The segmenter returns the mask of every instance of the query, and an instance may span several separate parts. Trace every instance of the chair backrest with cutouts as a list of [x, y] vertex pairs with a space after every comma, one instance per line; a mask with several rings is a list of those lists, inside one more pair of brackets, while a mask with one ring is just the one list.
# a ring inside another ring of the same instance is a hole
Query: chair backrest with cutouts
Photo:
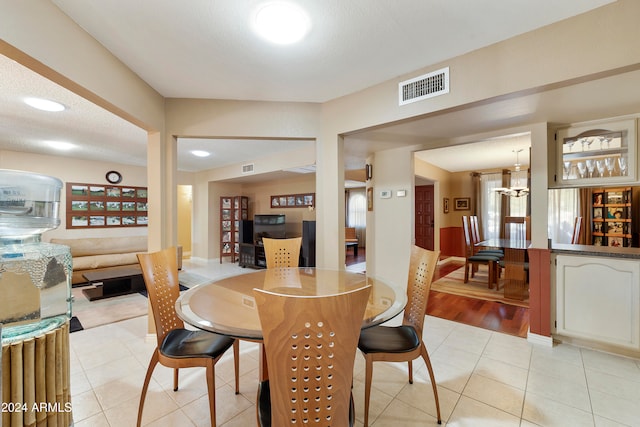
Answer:
[[264, 246], [267, 268], [288, 267], [298, 267], [299, 263], [299, 259], [302, 237], [297, 237], [295, 238], [278, 239], [264, 238], [262, 240]]
[[184, 328], [184, 323], [177, 315], [175, 308], [175, 303], [180, 293], [179, 286], [177, 262], [177, 252], [175, 246], [164, 250], [152, 253], [141, 253], [137, 255], [143, 276], [153, 314], [155, 325], [158, 344], [162, 343], [167, 333], [176, 328]]
[[408, 301], [405, 307], [403, 324], [413, 326], [421, 337], [429, 294], [440, 252], [427, 250], [414, 245], [412, 248], [409, 267], [407, 290]]
[[285, 295], [257, 289], [253, 291], [263, 331], [264, 345], [269, 373], [269, 383], [271, 402], [271, 426], [298, 425], [323, 425], [344, 426], [348, 425], [353, 370], [356, 350], [365, 310], [371, 289], [370, 285], [353, 291], [322, 297], [314, 297]]

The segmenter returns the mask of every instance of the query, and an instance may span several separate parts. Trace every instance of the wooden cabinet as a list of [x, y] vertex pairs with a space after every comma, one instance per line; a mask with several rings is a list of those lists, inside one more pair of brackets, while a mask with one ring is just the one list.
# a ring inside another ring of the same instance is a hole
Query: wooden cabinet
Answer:
[[235, 262], [238, 258], [240, 251], [240, 221], [248, 219], [248, 197], [242, 196], [222, 196], [220, 199], [220, 264], [224, 258], [230, 258], [230, 262]]
[[636, 119], [625, 120], [609, 120], [572, 125], [568, 127], [556, 129], [555, 134], [556, 149], [555, 158], [557, 159], [554, 171], [552, 187], [571, 187], [601, 185], [606, 186], [637, 182]]
[[632, 246], [632, 191], [631, 187], [625, 187], [621, 188], [615, 188], [593, 189], [592, 196], [591, 214], [592, 218], [591, 225], [592, 244], [596, 246], [627, 247]]

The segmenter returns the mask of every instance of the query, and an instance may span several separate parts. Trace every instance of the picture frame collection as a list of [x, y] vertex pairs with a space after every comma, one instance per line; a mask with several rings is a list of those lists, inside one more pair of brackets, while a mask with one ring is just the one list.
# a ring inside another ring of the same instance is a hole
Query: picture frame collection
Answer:
[[66, 183], [66, 229], [93, 228], [138, 227], [148, 226], [148, 216], [147, 187], [124, 186], [80, 183]]
[[315, 207], [315, 193], [304, 193], [300, 194], [276, 195], [271, 195], [270, 204], [271, 208], [294, 208]]

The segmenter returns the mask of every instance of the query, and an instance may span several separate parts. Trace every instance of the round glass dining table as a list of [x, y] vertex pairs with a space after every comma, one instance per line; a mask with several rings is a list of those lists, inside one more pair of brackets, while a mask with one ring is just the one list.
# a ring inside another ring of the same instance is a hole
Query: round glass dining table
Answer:
[[261, 326], [253, 294], [254, 287], [276, 293], [303, 296], [327, 296], [358, 289], [367, 285], [372, 285], [370, 296], [361, 327], [365, 328], [377, 325], [393, 318], [403, 310], [407, 300], [405, 289], [363, 274], [346, 271], [312, 268], [277, 268], [263, 270], [222, 278], [196, 286], [182, 293], [176, 302], [176, 310], [179, 317], [188, 324], [201, 329], [238, 338], [258, 341], [262, 340]]

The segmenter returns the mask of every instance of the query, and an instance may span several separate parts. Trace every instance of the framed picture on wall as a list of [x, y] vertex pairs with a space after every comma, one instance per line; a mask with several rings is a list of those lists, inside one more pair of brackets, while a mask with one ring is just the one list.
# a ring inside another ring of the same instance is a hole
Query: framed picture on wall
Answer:
[[457, 210], [470, 210], [470, 198], [454, 198], [454, 209]]
[[366, 192], [367, 196], [367, 210], [369, 211], [373, 211], [373, 189], [372, 187], [368, 187]]
[[449, 213], [449, 198], [443, 198], [443, 213]]

